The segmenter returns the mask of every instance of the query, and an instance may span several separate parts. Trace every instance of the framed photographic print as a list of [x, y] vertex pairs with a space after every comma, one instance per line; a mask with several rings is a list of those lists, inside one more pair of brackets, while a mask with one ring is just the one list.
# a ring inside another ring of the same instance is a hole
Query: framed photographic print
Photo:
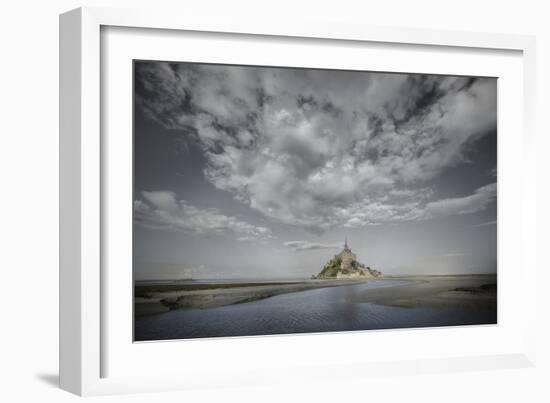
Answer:
[[528, 156], [532, 149], [530, 98], [534, 87], [532, 38], [520, 36], [425, 31], [304, 23], [231, 22], [181, 18], [162, 13], [81, 8], [61, 16], [61, 156], [60, 377], [62, 387], [78, 394], [99, 394], [224, 385], [230, 381], [242, 385], [269, 382], [271, 373], [290, 378], [307, 368], [307, 377], [321, 379], [330, 373], [412, 373], [420, 367], [433, 371], [531, 365], [533, 350], [530, 317], [535, 266], [527, 237], [534, 227], [532, 168]]

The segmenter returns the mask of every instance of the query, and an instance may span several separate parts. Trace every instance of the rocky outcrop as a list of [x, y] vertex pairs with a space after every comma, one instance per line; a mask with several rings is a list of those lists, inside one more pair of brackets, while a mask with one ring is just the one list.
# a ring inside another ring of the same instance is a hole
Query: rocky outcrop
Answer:
[[318, 279], [360, 279], [377, 278], [382, 276], [381, 272], [370, 268], [358, 262], [356, 255], [348, 248], [347, 240], [344, 249], [332, 259], [326, 263], [321, 272], [315, 277]]

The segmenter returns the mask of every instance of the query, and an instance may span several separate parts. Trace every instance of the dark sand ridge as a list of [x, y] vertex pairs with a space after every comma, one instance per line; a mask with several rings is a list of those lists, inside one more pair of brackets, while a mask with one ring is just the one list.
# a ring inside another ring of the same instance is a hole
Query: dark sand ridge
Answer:
[[376, 304], [408, 308], [460, 308], [483, 309], [496, 309], [497, 300], [496, 275], [487, 275], [428, 276], [413, 276], [391, 277], [397, 279], [415, 281], [411, 284], [365, 290], [359, 293], [355, 297], [356, 302], [367, 302]]

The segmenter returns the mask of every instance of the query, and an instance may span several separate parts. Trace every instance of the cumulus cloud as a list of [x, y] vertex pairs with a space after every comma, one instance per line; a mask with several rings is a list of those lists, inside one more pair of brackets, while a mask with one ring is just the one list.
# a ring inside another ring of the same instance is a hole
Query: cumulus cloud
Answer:
[[296, 251], [318, 250], [319, 249], [337, 249], [343, 247], [342, 243], [329, 244], [323, 243], [318, 243], [306, 241], [288, 241], [283, 243], [283, 245]]
[[473, 194], [461, 197], [440, 199], [433, 201], [426, 201], [432, 197], [431, 193], [419, 193], [415, 195], [416, 201], [400, 203], [393, 203], [386, 201], [372, 201], [368, 200], [348, 206], [337, 211], [340, 221], [344, 223], [344, 227], [357, 228], [369, 225], [376, 225], [382, 222], [390, 222], [423, 220], [456, 215], [472, 214], [484, 210], [496, 200], [497, 192], [497, 183], [492, 183], [475, 190]]
[[432, 193], [427, 184], [445, 169], [466, 160], [465, 149], [481, 137], [496, 129], [496, 80], [480, 78], [249, 67], [159, 63], [136, 63], [136, 80], [137, 102], [149, 117], [175, 133], [180, 141], [193, 142], [201, 148], [206, 159], [205, 178], [217, 188], [232, 193], [236, 199], [275, 222], [296, 225], [315, 231], [321, 231], [336, 225], [356, 226], [371, 225], [391, 220], [408, 220], [444, 214], [465, 214], [479, 211], [491, 201], [490, 189], [465, 200], [451, 199], [429, 202]]
[[263, 240], [272, 238], [271, 230], [265, 227], [253, 225], [233, 217], [222, 214], [216, 209], [202, 209], [194, 206], [183, 200], [177, 200], [175, 193], [167, 191], [145, 191], [141, 193], [142, 198], [134, 200], [134, 216], [137, 224], [152, 229], [172, 231], [179, 231], [202, 234], [233, 234], [240, 238]]
[[497, 195], [497, 183], [492, 183], [478, 189], [471, 195], [465, 197], [451, 198], [434, 201], [427, 204], [425, 210], [426, 217], [470, 214], [485, 210], [489, 204], [493, 203]]

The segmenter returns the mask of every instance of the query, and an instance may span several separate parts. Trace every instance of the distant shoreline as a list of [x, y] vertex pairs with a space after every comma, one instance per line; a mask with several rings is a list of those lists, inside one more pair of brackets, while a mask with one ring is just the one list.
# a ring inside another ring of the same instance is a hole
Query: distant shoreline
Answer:
[[496, 276], [498, 273], [464, 273], [460, 274], [403, 274], [389, 275], [385, 275], [385, 278], [405, 278], [426, 277], [451, 277], [449, 278], [458, 277], [475, 277], [492, 276]]
[[[330, 281], [335, 279], [321, 279], [309, 277], [300, 277], [292, 278], [286, 277], [284, 278], [225, 278], [221, 279], [203, 278], [169, 279], [144, 279], [134, 280], [134, 286], [151, 285], [178, 284], [248, 284], [246, 283], [254, 284], [277, 283], [275, 284], [286, 283], [299, 283], [308, 282], [312, 280]], [[447, 274], [387, 274], [380, 278], [404, 278], [427, 277], [467, 277], [490, 276], [496, 276], [497, 273], [492, 272], [490, 273], [469, 273]], [[350, 280], [348, 279], [337, 279], [340, 280]]]

